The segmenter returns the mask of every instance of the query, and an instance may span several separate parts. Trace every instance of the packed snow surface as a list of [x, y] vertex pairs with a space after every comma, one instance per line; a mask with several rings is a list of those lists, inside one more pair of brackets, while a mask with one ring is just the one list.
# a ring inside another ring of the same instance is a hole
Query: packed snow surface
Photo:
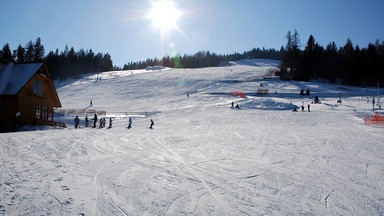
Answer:
[[[373, 114], [372, 97], [378, 94], [377, 89], [349, 87], [317, 81], [309, 82], [281, 81], [269, 73], [279, 65], [275, 60], [247, 60], [231, 62], [230, 66], [198, 69], [174, 69], [154, 67], [143, 70], [106, 72], [56, 84], [63, 108], [56, 113], [55, 120], [65, 122], [68, 128], [62, 129], [24, 127], [22, 132], [0, 134], [0, 214], [7, 215], [384, 215], [384, 135], [382, 125], [365, 125], [362, 117]], [[107, 119], [106, 128], [84, 128], [85, 113], [91, 120], [95, 111]], [[81, 129], [74, 129], [73, 118], [77, 115], [81, 118]], [[310, 89], [310, 95], [299, 96], [300, 89]], [[318, 96], [321, 103], [312, 105], [314, 96]], [[129, 116], [133, 122], [131, 130], [127, 128]], [[107, 129], [110, 117], [113, 121], [113, 128]], [[151, 118], [154, 122], [154, 129], [148, 129]], [[240, 105], [240, 109], [231, 109], [232, 103]]]

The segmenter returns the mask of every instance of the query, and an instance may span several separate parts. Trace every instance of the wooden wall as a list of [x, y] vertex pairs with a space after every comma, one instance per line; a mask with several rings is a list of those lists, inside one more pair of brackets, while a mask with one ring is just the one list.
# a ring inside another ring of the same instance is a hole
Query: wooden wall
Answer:
[[[31, 124], [44, 125], [52, 125], [53, 117], [53, 107], [57, 104], [56, 97], [56, 90], [52, 84], [52, 81], [47, 77], [38, 73], [36, 73], [23, 88], [18, 95], [8, 96], [0, 96], [0, 100], [5, 101], [5, 115], [1, 119], [0, 131], [11, 131], [14, 127], [16, 113], [18, 112], [21, 114], [18, 118], [18, 126], [31, 125]], [[44, 117], [47, 119], [41, 119], [35, 120], [36, 114], [36, 106], [39, 105], [43, 107], [47, 107], [47, 115], [43, 116], [41, 113], [40, 117]], [[36, 79], [41, 80], [42, 86], [42, 90], [40, 95], [35, 94], [34, 88], [34, 84]]]

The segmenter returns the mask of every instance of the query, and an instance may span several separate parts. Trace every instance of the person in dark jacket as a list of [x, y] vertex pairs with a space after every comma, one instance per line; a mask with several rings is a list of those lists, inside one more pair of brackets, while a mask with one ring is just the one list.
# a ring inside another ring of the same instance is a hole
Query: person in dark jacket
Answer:
[[93, 120], [94, 124], [93, 123], [93, 128], [96, 128], [97, 120], [98, 120], [97, 115], [95, 112]]
[[76, 116], [74, 120], [75, 122], [75, 128], [76, 130], [79, 126], [80, 120], [78, 116]]
[[85, 127], [89, 127], [89, 121], [87, 116], [86, 114], [85, 121]]
[[112, 118], [109, 119], [109, 124], [108, 128], [112, 128]]
[[128, 127], [126, 128], [130, 129], [132, 125], [132, 121], [131, 117], [129, 118]]
[[150, 121], [151, 123], [149, 128], [152, 129], [153, 129], [154, 122], [151, 118]]

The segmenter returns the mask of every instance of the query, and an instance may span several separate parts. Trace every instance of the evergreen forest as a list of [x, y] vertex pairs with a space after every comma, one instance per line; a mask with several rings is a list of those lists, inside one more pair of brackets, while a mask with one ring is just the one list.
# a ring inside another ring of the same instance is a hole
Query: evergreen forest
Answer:
[[384, 41], [381, 42], [377, 39], [375, 43], [369, 43], [367, 47], [363, 48], [359, 47], [358, 45], [354, 46], [350, 38], [347, 39], [345, 45], [339, 47], [333, 42], [328, 43], [326, 47], [319, 45], [315, 40], [314, 36], [310, 35], [304, 49], [301, 49], [302, 45], [299, 38], [299, 34], [296, 29], [292, 34], [289, 30], [286, 36], [287, 42], [282, 53], [282, 60], [278, 75], [285, 80], [291, 80], [308, 81], [314, 79], [325, 79], [329, 81], [350, 85], [359, 86], [375, 86], [380, 83], [384, 83]]
[[291, 80], [308, 81], [314, 79], [323, 79], [344, 84], [362, 86], [374, 86], [380, 83], [384, 83], [384, 42], [378, 40], [374, 43], [369, 43], [367, 47], [362, 48], [357, 45], [353, 45], [352, 41], [348, 38], [345, 45], [338, 48], [335, 42], [331, 42], [324, 47], [317, 43], [313, 35], [310, 35], [304, 48], [300, 41], [299, 33], [295, 30], [294, 32], [288, 31], [286, 38], [287, 40], [286, 45], [281, 47], [280, 50], [260, 48], [254, 48], [248, 51], [242, 53], [222, 54], [211, 53], [210, 51], [200, 51], [194, 54], [186, 55], [165, 56], [160, 59], [156, 58], [135, 62], [131, 61], [120, 68], [113, 65], [112, 57], [107, 53], [94, 53], [91, 48], [87, 50], [81, 49], [76, 51], [73, 47], [69, 48], [67, 45], [63, 51], [58, 50], [46, 52], [40, 38], [36, 38], [35, 42], [29, 41], [24, 47], [20, 45], [13, 51], [7, 42], [0, 51], [0, 63], [6, 64], [11, 62], [18, 63], [33, 63], [42, 62], [46, 63], [50, 72], [54, 79], [64, 80], [68, 78], [75, 77], [85, 74], [92, 73], [97, 73], [102, 71], [144, 69], [149, 66], [159, 65], [174, 68], [192, 68], [211, 67], [225, 65], [230, 61], [251, 58], [268, 59], [281, 60], [280, 70], [276, 71], [276, 75], [280, 76], [282, 80]]

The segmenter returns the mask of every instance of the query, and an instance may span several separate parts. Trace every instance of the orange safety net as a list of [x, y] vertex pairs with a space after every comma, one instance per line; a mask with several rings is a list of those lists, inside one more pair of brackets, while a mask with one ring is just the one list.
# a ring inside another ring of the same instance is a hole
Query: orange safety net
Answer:
[[364, 121], [366, 125], [379, 124], [384, 125], [384, 115], [377, 114], [373, 114], [375, 115], [365, 117], [364, 120]]
[[235, 96], [240, 96], [242, 98], [246, 98], [246, 94], [240, 91], [234, 91], [230, 93], [232, 94], [230, 95]]

